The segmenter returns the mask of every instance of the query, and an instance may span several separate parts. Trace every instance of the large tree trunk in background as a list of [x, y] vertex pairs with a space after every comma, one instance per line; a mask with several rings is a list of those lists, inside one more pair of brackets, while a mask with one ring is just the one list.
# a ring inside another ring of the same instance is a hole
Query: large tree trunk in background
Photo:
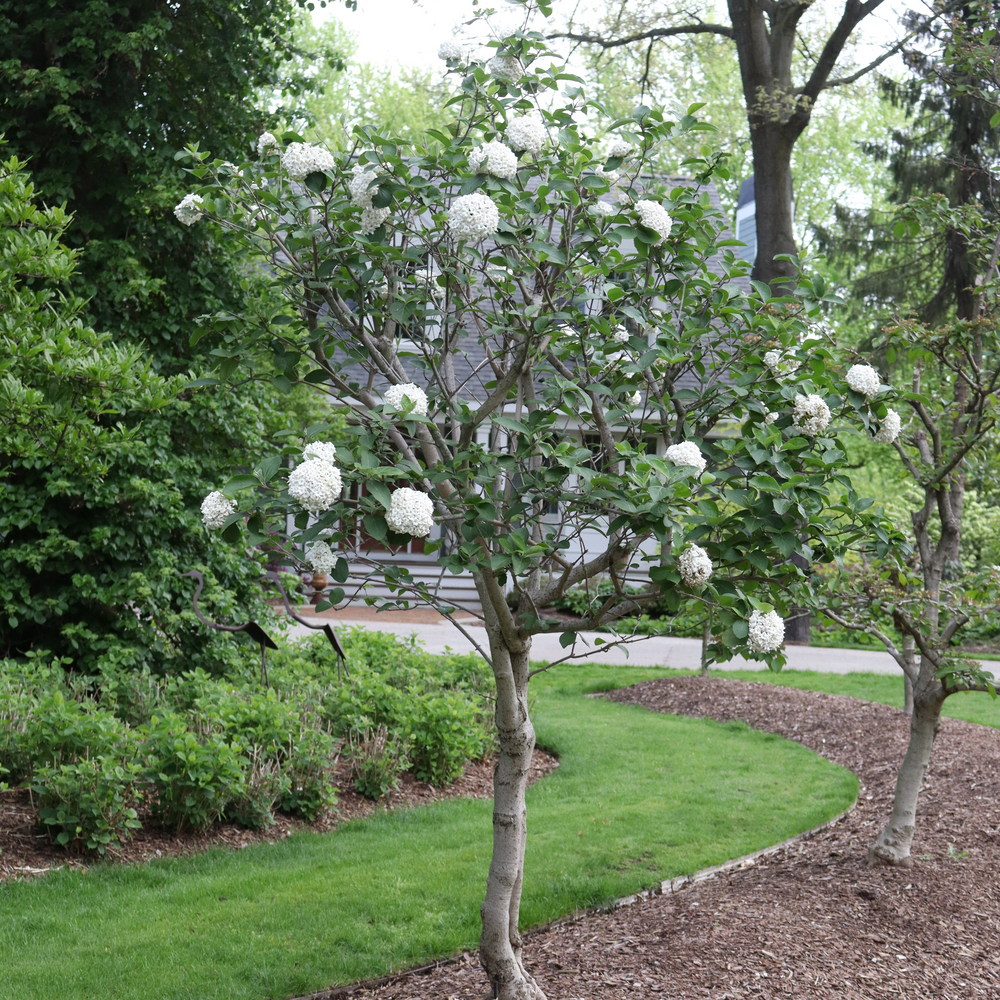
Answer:
[[[904, 672], [904, 706], [903, 711], [908, 715], [913, 716], [913, 684], [909, 675]], [[909, 635], [904, 635], [902, 645], [902, 652], [907, 664], [914, 668], [916, 659], [915, 648], [915, 642], [913, 637]]]
[[523, 879], [526, 836], [526, 812], [525, 795], [535, 736], [527, 708], [530, 639], [526, 639], [524, 650], [514, 653], [507, 649], [498, 633], [490, 628], [491, 652], [497, 687], [496, 721], [498, 737], [498, 756], [494, 772], [493, 853], [488, 877], [486, 896], [481, 908], [482, 926], [480, 960], [499, 1000], [545, 1000], [545, 995], [524, 968], [518, 922]]
[[869, 851], [869, 862], [908, 867], [912, 864], [910, 854], [915, 828], [917, 803], [922, 782], [929, 760], [934, 740], [940, 727], [940, 718], [944, 697], [940, 684], [933, 680], [926, 684], [922, 677], [917, 686], [911, 723], [909, 744], [898, 775], [893, 806], [889, 821]]
[[784, 124], [776, 122], [756, 123], [751, 118], [751, 140], [753, 152], [757, 254], [752, 274], [755, 279], [770, 283], [781, 276], [794, 277], [797, 271], [789, 261], [777, 261], [773, 258], [779, 254], [798, 254], [793, 231], [791, 156], [794, 142], [786, 140]]

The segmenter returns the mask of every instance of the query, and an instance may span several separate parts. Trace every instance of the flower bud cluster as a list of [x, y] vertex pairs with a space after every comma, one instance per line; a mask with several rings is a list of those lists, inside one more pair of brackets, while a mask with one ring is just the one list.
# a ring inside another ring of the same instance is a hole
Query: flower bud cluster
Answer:
[[261, 158], [273, 151], [278, 151], [280, 147], [276, 137], [271, 133], [266, 131], [259, 136], [257, 143], [257, 149], [258, 157]]
[[819, 395], [814, 394], [796, 396], [793, 409], [793, 427], [799, 433], [814, 437], [826, 430], [830, 422], [831, 414], [829, 407]]
[[428, 413], [428, 398], [426, 392], [414, 383], [407, 383], [391, 386], [384, 392], [384, 400], [386, 404], [396, 410], [402, 410], [404, 406], [403, 400], [407, 399], [412, 405], [412, 414], [426, 417]]
[[713, 567], [710, 557], [705, 549], [692, 543], [677, 558], [677, 567], [683, 582], [688, 587], [697, 588], [703, 586], [712, 575]]
[[871, 401], [879, 394], [880, 378], [876, 369], [866, 364], [855, 364], [847, 371], [846, 378], [848, 386], [854, 391], [863, 395]]
[[200, 207], [203, 203], [203, 199], [199, 194], [188, 193], [174, 209], [174, 214], [178, 221], [187, 226], [191, 226], [202, 218], [204, 214]]
[[473, 149], [468, 156], [468, 161], [471, 169], [478, 173], [487, 173], [497, 178], [509, 180], [515, 176], [517, 171], [517, 158], [511, 149], [506, 145], [498, 141], [491, 141]]
[[704, 472], [707, 462], [697, 445], [689, 440], [668, 447], [665, 452], [666, 459], [676, 466], [683, 467], [695, 467], [699, 475]]
[[426, 494], [408, 487], [403, 487], [393, 491], [390, 500], [390, 508], [386, 516], [386, 523], [393, 532], [400, 534], [408, 534], [414, 537], [427, 537], [433, 526], [433, 503], [430, 497]]
[[460, 45], [452, 41], [447, 41], [440, 44], [437, 55], [439, 59], [446, 61], [454, 59], [457, 60], [462, 58], [463, 53]]
[[341, 496], [343, 489], [342, 475], [339, 469], [330, 462], [319, 457], [305, 458], [290, 474], [288, 480], [288, 494], [309, 513], [317, 514], [330, 508]]
[[892, 444], [898, 439], [901, 433], [902, 425], [900, 416], [893, 408], [888, 408], [886, 417], [882, 421], [878, 430], [874, 435], [874, 440], [879, 443], [883, 443]]
[[507, 126], [505, 137], [511, 149], [520, 151], [524, 151], [536, 156], [540, 154], [547, 138], [546, 130], [541, 120], [535, 116], [530, 114], [514, 118]]
[[326, 150], [314, 145], [304, 143], [294, 142], [289, 145], [281, 157], [281, 163], [291, 179], [297, 181], [303, 181], [309, 174], [332, 172], [335, 168], [336, 162], [333, 156]]
[[499, 227], [499, 212], [495, 203], [486, 195], [478, 192], [455, 198], [449, 211], [448, 222], [453, 236], [458, 240], [474, 243], [497, 232]]
[[756, 654], [776, 652], [784, 641], [785, 626], [783, 619], [774, 611], [763, 613], [755, 609], [751, 614], [749, 621], [748, 648], [751, 653]]
[[206, 528], [210, 530], [219, 530], [224, 526], [226, 519], [236, 510], [236, 502], [226, 497], [221, 491], [213, 491], [206, 496], [201, 506], [201, 514]]
[[514, 56], [502, 54], [491, 59], [488, 65], [488, 69], [492, 77], [499, 82], [510, 84], [515, 83], [520, 79], [522, 72], [518, 59]]
[[671, 217], [660, 203], [648, 200], [640, 200], [635, 203], [634, 208], [639, 217], [641, 223], [644, 227], [652, 229], [660, 235], [660, 242], [670, 236], [672, 225]]
[[336, 555], [326, 541], [315, 541], [308, 550], [307, 557], [316, 574], [328, 575], [334, 569], [337, 559]]

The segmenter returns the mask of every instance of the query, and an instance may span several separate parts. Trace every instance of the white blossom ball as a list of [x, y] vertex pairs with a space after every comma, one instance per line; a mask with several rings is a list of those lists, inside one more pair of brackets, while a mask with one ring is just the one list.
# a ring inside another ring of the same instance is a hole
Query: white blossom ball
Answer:
[[336, 565], [337, 558], [327, 541], [316, 541], [311, 546], [308, 552], [308, 559], [316, 574], [329, 575]]
[[763, 613], [755, 609], [751, 614], [749, 621], [748, 648], [750, 652], [754, 654], [769, 653], [777, 651], [784, 640], [785, 625], [783, 619], [774, 611]]
[[266, 131], [259, 136], [257, 143], [257, 149], [258, 157], [262, 158], [272, 150], [277, 151], [279, 147], [278, 139], [271, 133]]
[[672, 223], [670, 216], [660, 203], [648, 200], [640, 200], [635, 203], [634, 209], [638, 215], [643, 226], [652, 229], [660, 235], [660, 243], [670, 235]]
[[201, 505], [201, 513], [205, 527], [211, 530], [220, 530], [224, 525], [226, 520], [236, 509], [236, 502], [228, 498], [220, 491], [213, 491], [206, 496]]
[[491, 59], [488, 65], [488, 69], [493, 78], [499, 82], [510, 84], [517, 82], [521, 78], [522, 72], [521, 67], [517, 58], [511, 55], [501, 54]]
[[427, 416], [428, 412], [428, 398], [426, 392], [414, 382], [390, 386], [384, 393], [384, 402], [396, 410], [403, 410], [403, 399], [407, 399], [412, 405], [412, 415]]
[[372, 207], [372, 199], [378, 190], [377, 186], [370, 186], [379, 174], [377, 170], [366, 165], [358, 163], [352, 169], [352, 175], [348, 182], [348, 189], [352, 203], [355, 207], [367, 208]]
[[318, 459], [334, 464], [336, 453], [336, 446], [330, 442], [318, 441], [307, 444], [303, 451], [303, 460]]
[[786, 375], [794, 372], [800, 367], [801, 363], [798, 359], [786, 357], [782, 351], [776, 350], [770, 350], [764, 356], [764, 362], [766, 366], [771, 372], [772, 376], [776, 378], [780, 378]]
[[629, 396], [629, 404], [633, 407], [637, 407], [641, 404], [642, 400], [642, 395], [640, 391], [637, 391]]
[[189, 193], [180, 201], [174, 209], [174, 214], [178, 221], [187, 226], [191, 226], [202, 218], [204, 214], [200, 207], [203, 203], [203, 198], [199, 195], [193, 193]]
[[282, 155], [281, 163], [291, 179], [297, 181], [303, 181], [309, 174], [332, 172], [336, 166], [336, 162], [333, 156], [326, 150], [314, 145], [296, 142], [290, 144]]
[[599, 215], [606, 218], [616, 212], [616, 208], [612, 203], [603, 201], [598, 201], [593, 205], [593, 210]]
[[306, 511], [316, 514], [328, 509], [340, 498], [343, 488], [342, 476], [340, 470], [329, 462], [319, 458], [310, 458], [299, 464], [290, 474], [288, 480], [288, 492]]
[[426, 494], [408, 487], [404, 487], [393, 491], [390, 502], [390, 508], [386, 516], [386, 523], [393, 532], [400, 534], [408, 534], [414, 537], [427, 537], [433, 526], [433, 503], [430, 497]]
[[764, 354], [764, 361], [765, 365], [773, 374], [777, 375], [782, 373], [782, 353], [776, 350], [770, 350]]
[[505, 137], [509, 146], [514, 150], [527, 152], [535, 156], [539, 155], [547, 139], [547, 134], [544, 125], [540, 119], [533, 115], [528, 114], [515, 118], [508, 124]]
[[692, 543], [677, 557], [677, 566], [684, 584], [689, 587], [696, 588], [703, 586], [712, 575], [713, 567], [710, 557], [705, 549]]
[[777, 421], [779, 417], [779, 413], [771, 411], [765, 407], [765, 412], [764, 421], [765, 425], [770, 425]]
[[624, 158], [630, 156], [634, 151], [634, 147], [628, 140], [621, 136], [612, 136], [607, 147], [607, 157]]
[[846, 378], [848, 386], [854, 391], [863, 395], [869, 400], [873, 399], [878, 395], [880, 384], [880, 378], [876, 369], [866, 364], [855, 364], [847, 371]]
[[448, 221], [452, 234], [456, 239], [473, 243], [496, 233], [499, 227], [499, 211], [495, 203], [486, 195], [479, 192], [475, 192], [455, 199], [449, 211]]
[[469, 167], [479, 173], [487, 173], [498, 178], [510, 180], [516, 175], [517, 167], [517, 158], [509, 147], [499, 141], [491, 141], [473, 149], [468, 156]]
[[387, 207], [385, 208], [365, 207], [362, 211], [360, 223], [360, 230], [363, 235], [371, 235], [377, 229], [387, 220], [391, 213], [391, 209]]
[[797, 432], [810, 436], [816, 436], [826, 429], [830, 423], [831, 415], [829, 408], [822, 398], [818, 394], [796, 395], [793, 411], [793, 427]]
[[627, 328], [623, 325], [618, 325], [613, 332], [613, 340], [616, 345], [626, 345], [629, 341], [629, 334]]
[[666, 459], [676, 466], [682, 467], [687, 466], [696, 468], [699, 475], [704, 472], [707, 462], [697, 445], [689, 440], [668, 447], [665, 452]]
[[883, 443], [892, 444], [899, 438], [902, 427], [900, 415], [893, 409], [889, 408], [886, 415], [874, 436], [874, 440], [879, 443]]
[[462, 50], [459, 44], [452, 41], [447, 41], [440, 44], [437, 55], [439, 59], [445, 61], [462, 58]]

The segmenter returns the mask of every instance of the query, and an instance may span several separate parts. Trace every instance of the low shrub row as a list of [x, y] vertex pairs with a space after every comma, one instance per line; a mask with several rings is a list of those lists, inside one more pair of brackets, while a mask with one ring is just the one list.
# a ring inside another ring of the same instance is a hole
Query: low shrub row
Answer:
[[104, 852], [140, 826], [140, 814], [172, 830], [202, 830], [223, 817], [253, 828], [271, 824], [275, 810], [311, 820], [337, 801], [331, 774], [339, 755], [349, 756], [355, 787], [374, 799], [398, 786], [401, 773], [409, 768], [418, 779], [444, 786], [461, 772], [465, 762], [491, 752], [490, 677], [483, 661], [474, 657], [430, 657], [414, 644], [358, 629], [343, 635], [349, 676], [338, 685], [335, 660], [323, 636], [281, 646], [270, 665], [271, 688], [260, 689], [254, 658], [218, 677], [200, 669], [171, 678], [122, 671], [87, 677], [67, 673], [64, 664], [40, 654], [0, 664], [0, 778], [30, 790], [40, 823], [58, 844]]

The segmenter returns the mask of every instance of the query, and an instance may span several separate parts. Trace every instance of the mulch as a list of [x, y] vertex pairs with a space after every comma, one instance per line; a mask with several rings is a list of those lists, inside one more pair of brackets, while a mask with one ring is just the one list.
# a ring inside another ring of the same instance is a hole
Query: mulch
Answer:
[[[276, 813], [274, 825], [260, 830], [249, 830], [232, 823], [217, 823], [204, 832], [177, 834], [155, 826], [148, 809], [140, 810], [139, 817], [144, 826], [105, 859], [112, 863], [142, 863], [158, 857], [187, 855], [213, 848], [243, 849], [257, 843], [274, 843], [298, 831], [328, 832], [342, 823], [371, 814], [377, 810], [408, 808], [456, 797], [491, 799], [493, 792], [493, 761], [469, 762], [460, 777], [442, 789], [417, 781], [408, 773], [402, 774], [399, 788], [376, 803], [353, 791], [348, 761], [338, 760], [332, 776], [333, 784], [340, 789], [336, 806], [311, 823]], [[85, 869], [95, 863], [95, 855], [74, 853], [53, 844], [47, 835], [37, 829], [35, 812], [27, 790], [16, 789], [0, 794], [0, 881], [37, 876], [62, 867]], [[532, 758], [529, 782], [537, 781], [558, 766], [558, 759], [537, 749]]]
[[[791, 997], [881, 1000], [886, 997], [1000, 1000], [1000, 801], [1000, 730], [944, 719], [920, 800], [912, 869], [867, 868], [866, 851], [888, 817], [898, 765], [905, 751], [909, 719], [898, 710], [849, 698], [716, 678], [685, 677], [652, 681], [607, 695], [615, 701], [643, 705], [651, 710], [746, 723], [795, 740], [858, 774], [862, 788], [856, 809], [833, 827], [749, 865], [670, 894], [657, 895], [611, 912], [583, 914], [526, 934], [525, 949], [529, 968], [551, 1000], [657, 996], [680, 1000]], [[420, 974], [406, 973], [379, 987], [356, 986], [318, 994], [316, 1000], [346, 993], [388, 1000], [488, 997], [490, 989], [474, 955], [466, 954]]]

